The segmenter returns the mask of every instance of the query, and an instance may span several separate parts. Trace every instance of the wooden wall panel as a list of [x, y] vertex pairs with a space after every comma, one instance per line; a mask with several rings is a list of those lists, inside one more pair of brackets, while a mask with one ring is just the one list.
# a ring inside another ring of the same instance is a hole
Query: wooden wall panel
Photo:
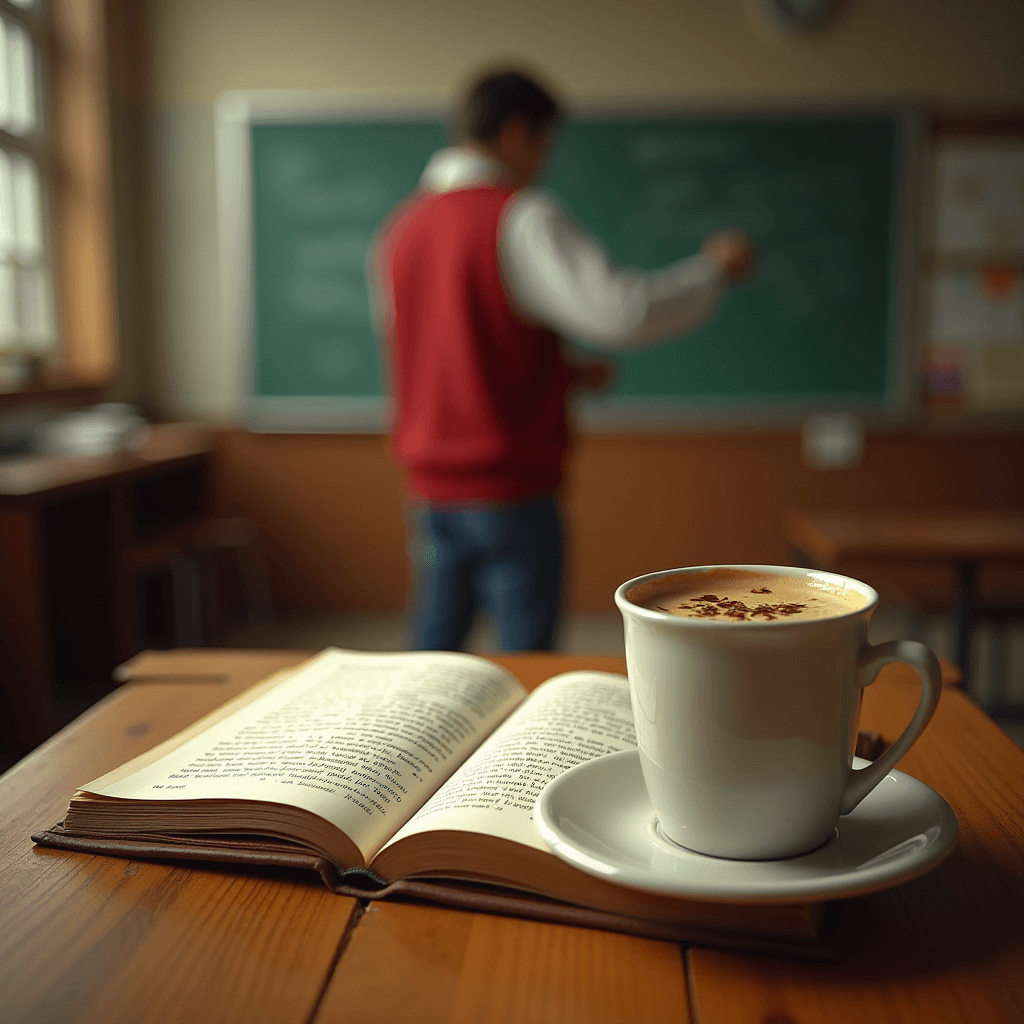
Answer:
[[[854, 470], [821, 472], [807, 468], [801, 460], [799, 436], [790, 433], [581, 438], [570, 463], [565, 499], [570, 545], [568, 605], [577, 610], [612, 610], [613, 588], [631, 576], [661, 568], [719, 561], [789, 563], [783, 521], [792, 508], [962, 508], [1024, 511], [1024, 436], [1011, 434], [933, 435], [908, 432], [870, 435], [863, 464]], [[399, 473], [388, 458], [384, 438], [359, 436], [256, 435], [234, 430], [223, 433], [216, 474], [217, 506], [226, 513], [251, 515], [257, 522], [267, 551], [276, 598], [283, 608], [402, 608], [407, 585]], [[948, 580], [944, 572], [885, 573], [866, 565], [862, 574], [871, 583], [940, 592]], [[991, 574], [993, 586], [1024, 590], [1019, 573]]]
[[[719, 562], [790, 563], [784, 522], [793, 509], [954, 508], [1024, 510], [1024, 437], [1009, 435], [930, 435], [906, 433], [869, 435], [864, 462], [854, 470], [816, 471], [804, 465], [797, 434], [779, 433], [630, 438], [592, 438], [580, 442], [570, 469], [567, 499], [573, 533], [570, 603], [578, 608], [611, 608], [611, 593], [619, 582], [641, 573], [671, 567]], [[947, 575], [941, 572], [886, 573], [865, 565], [868, 582], [907, 589], [942, 590]]]
[[387, 458], [385, 439], [373, 436], [327, 435], [259, 435], [226, 430], [215, 465], [214, 503], [225, 514], [250, 516], [256, 521], [268, 562], [276, 603], [283, 608], [400, 608], [404, 603], [406, 584], [403, 519], [399, 473]]

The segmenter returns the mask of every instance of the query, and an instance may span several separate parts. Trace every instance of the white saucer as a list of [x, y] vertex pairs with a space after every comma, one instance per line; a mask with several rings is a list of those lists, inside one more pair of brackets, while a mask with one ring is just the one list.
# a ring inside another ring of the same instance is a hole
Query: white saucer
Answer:
[[[540, 833], [556, 855], [584, 872], [637, 889], [695, 899], [723, 902], [792, 903], [830, 900], [889, 888], [927, 872], [948, 855], [956, 844], [958, 820], [944, 799], [923, 783], [896, 770], [888, 774], [851, 814], [841, 818], [832, 839], [819, 849], [798, 857], [772, 861], [727, 860], [691, 852], [660, 836], [644, 782], [636, 749], [610, 754], [578, 765], [555, 778], [541, 791], [533, 816]], [[857, 757], [855, 768], [868, 764]]]

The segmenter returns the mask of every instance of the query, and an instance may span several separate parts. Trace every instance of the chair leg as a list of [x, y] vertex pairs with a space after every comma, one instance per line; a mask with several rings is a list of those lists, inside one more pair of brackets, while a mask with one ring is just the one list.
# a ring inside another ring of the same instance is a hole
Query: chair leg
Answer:
[[955, 659], [962, 671], [964, 690], [970, 694], [972, 685], [970, 666], [976, 586], [978, 571], [978, 563], [964, 562], [957, 565], [955, 578], [953, 602], [953, 612], [955, 624]]
[[261, 548], [257, 541], [235, 547], [246, 612], [251, 625], [274, 621], [274, 613], [268, 572]]
[[990, 708], [998, 710], [1008, 703], [1008, 690], [1010, 654], [1009, 650], [1010, 638], [1009, 622], [1002, 619], [994, 619], [990, 621], [991, 635], [991, 648], [990, 675], [992, 686], [986, 705]]
[[196, 557], [189, 553], [180, 553], [172, 559], [171, 568], [174, 603], [175, 633], [175, 643], [177, 647], [199, 647], [203, 645], [202, 621], [202, 608], [199, 570]]
[[929, 628], [929, 617], [926, 611], [918, 607], [905, 607], [906, 634], [908, 638], [927, 644]]
[[194, 553], [200, 567], [199, 588], [201, 599], [201, 608], [200, 617], [204, 639], [209, 643], [213, 643], [220, 632], [219, 599], [219, 583], [218, 579], [219, 559], [217, 550], [199, 550]]

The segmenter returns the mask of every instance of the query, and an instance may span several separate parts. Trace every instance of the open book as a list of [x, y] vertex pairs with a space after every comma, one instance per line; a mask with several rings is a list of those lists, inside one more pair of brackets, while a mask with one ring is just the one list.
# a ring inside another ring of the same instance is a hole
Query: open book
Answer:
[[170, 857], [313, 867], [334, 890], [366, 898], [397, 895], [673, 939], [778, 949], [780, 938], [813, 945], [821, 920], [821, 906], [748, 906], [692, 901], [635, 890], [580, 872], [551, 853], [533, 823], [534, 801], [548, 781], [576, 763], [636, 745], [627, 682], [621, 675], [576, 671], [549, 679], [530, 694], [508, 670], [479, 657], [448, 653], [372, 654], [328, 649], [300, 666], [260, 683], [153, 750], [81, 788], [73, 797], [64, 823], [32, 836], [37, 843], [131, 856]]

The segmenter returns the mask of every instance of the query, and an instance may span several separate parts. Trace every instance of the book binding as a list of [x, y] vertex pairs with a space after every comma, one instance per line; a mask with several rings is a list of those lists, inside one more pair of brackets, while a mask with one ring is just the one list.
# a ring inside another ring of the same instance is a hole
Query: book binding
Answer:
[[341, 871], [327, 859], [298, 845], [272, 839], [217, 836], [215, 841], [193, 836], [186, 840], [164, 835], [134, 839], [97, 835], [85, 837], [68, 833], [61, 822], [32, 834], [31, 840], [42, 847], [133, 859], [190, 861], [201, 867], [203, 863], [225, 863], [257, 868], [277, 868], [315, 872], [332, 892], [361, 900], [396, 899], [580, 927], [594, 928], [676, 943], [827, 961], [837, 958], [834, 936], [840, 905], [828, 906], [817, 937], [778, 936], [752, 930], [719, 929], [691, 923], [652, 920], [587, 908], [509, 888], [461, 880], [429, 880], [405, 879], [388, 882], [363, 869]]

